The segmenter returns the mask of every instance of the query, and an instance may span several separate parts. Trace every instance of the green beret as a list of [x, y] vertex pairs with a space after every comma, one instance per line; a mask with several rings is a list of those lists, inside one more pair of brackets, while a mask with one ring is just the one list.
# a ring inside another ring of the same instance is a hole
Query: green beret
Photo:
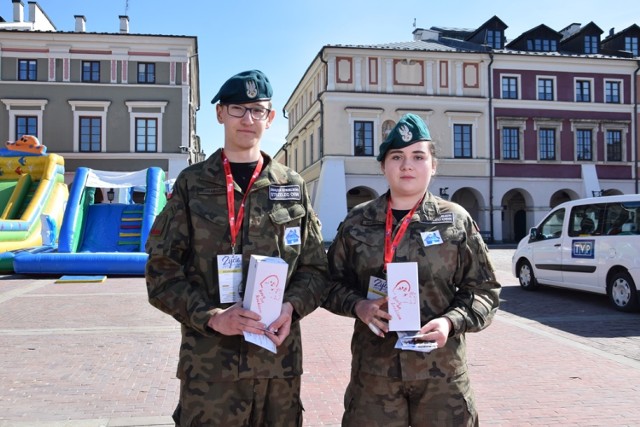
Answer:
[[428, 127], [420, 117], [414, 114], [408, 113], [403, 116], [394, 127], [380, 146], [379, 153], [377, 157], [378, 161], [383, 162], [386, 152], [392, 149], [400, 149], [419, 141], [431, 141], [430, 133]]
[[252, 70], [239, 73], [228, 79], [222, 86], [211, 102], [214, 104], [218, 102], [225, 104], [240, 104], [266, 100], [270, 100], [273, 93], [271, 85], [265, 74], [258, 70]]

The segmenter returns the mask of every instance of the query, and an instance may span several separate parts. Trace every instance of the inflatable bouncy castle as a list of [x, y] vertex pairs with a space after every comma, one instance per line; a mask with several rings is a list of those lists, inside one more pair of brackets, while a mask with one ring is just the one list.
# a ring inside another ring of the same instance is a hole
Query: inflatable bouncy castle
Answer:
[[[43, 246], [15, 254], [12, 265], [16, 273], [39, 274], [64, 274], [143, 275], [148, 255], [144, 249], [147, 237], [155, 218], [166, 204], [165, 174], [161, 168], [153, 167], [138, 171], [126, 172], [102, 171], [81, 167], [76, 172], [60, 229], [57, 246]], [[97, 193], [107, 189], [108, 200], [98, 200]], [[143, 194], [143, 200], [134, 201], [133, 193]]]
[[[68, 197], [68, 188], [64, 181], [64, 158], [55, 154], [47, 154], [46, 148], [34, 136], [26, 135], [16, 142], [7, 142], [4, 148], [0, 149], [0, 225], [0, 253], [42, 245], [42, 233], [41, 225], [43, 216], [53, 224], [61, 224]], [[11, 257], [5, 257], [0, 262], [0, 270], [12, 271]], [[57, 240], [57, 229], [55, 225], [49, 229], [51, 240]]]

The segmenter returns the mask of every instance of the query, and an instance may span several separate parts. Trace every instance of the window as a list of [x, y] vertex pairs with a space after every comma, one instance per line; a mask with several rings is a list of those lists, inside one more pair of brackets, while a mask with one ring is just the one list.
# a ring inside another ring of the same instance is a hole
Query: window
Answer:
[[605, 204], [599, 204], [591, 204], [575, 206], [571, 210], [569, 221], [569, 236], [574, 237], [580, 236], [601, 235], [603, 223]]
[[303, 152], [302, 161], [303, 168], [306, 168], [307, 164], [308, 166], [307, 159], [307, 143], [305, 138], [302, 143]]
[[18, 80], [23, 81], [37, 81], [37, 60], [19, 59], [18, 62]]
[[635, 56], [639, 56], [638, 43], [638, 37], [625, 37], [625, 46], [624, 50], [630, 52]]
[[79, 132], [80, 152], [101, 152], [102, 119], [99, 117], [81, 116], [79, 119]]
[[309, 137], [309, 142], [310, 160], [310, 164], [313, 164], [314, 160], [314, 135], [312, 132]]
[[487, 30], [487, 38], [486, 42], [491, 48], [496, 49], [502, 49], [503, 47], [503, 42], [502, 31], [498, 30]]
[[135, 118], [136, 134], [136, 141], [135, 139], [136, 152], [157, 152], [158, 134], [157, 129], [158, 123], [157, 119], [149, 118]]
[[586, 35], [584, 41], [584, 53], [587, 54], [594, 54], [598, 53], [599, 45], [599, 40], [598, 36], [592, 35]]
[[554, 100], [554, 80], [547, 78], [539, 78], [538, 81], [538, 100]]
[[22, 136], [27, 135], [32, 135], [38, 137], [38, 120], [36, 116], [15, 116], [15, 132], [14, 141], [19, 140]]
[[[43, 133], [44, 113], [48, 100], [42, 99], [22, 99], [2, 98], [0, 100], [8, 111], [8, 129], [4, 128], [6, 133], [6, 138], [11, 139], [19, 139], [21, 132], [28, 132], [39, 139], [41, 144], [45, 144]], [[24, 126], [25, 127], [19, 130], [18, 127]], [[35, 123], [35, 129], [33, 126]]]
[[592, 149], [592, 131], [589, 129], [576, 129], [576, 139], [577, 143], [576, 150], [576, 156], [577, 160], [588, 161], [593, 160]]
[[518, 99], [518, 81], [517, 77], [502, 77], [502, 99]]
[[[129, 148], [130, 152], [157, 152], [159, 153], [163, 151], [163, 118], [167, 103], [166, 101], [126, 101], [125, 103], [129, 112], [129, 138], [130, 144]], [[187, 137], [183, 137], [180, 145], [185, 146], [189, 146], [189, 141]]]
[[557, 41], [548, 39], [531, 39], [527, 41], [527, 49], [530, 51], [544, 51], [549, 52], [557, 50]]
[[357, 156], [373, 156], [373, 121], [354, 121], [354, 154]]
[[605, 224], [604, 230], [607, 235], [635, 235], [640, 234], [640, 230], [638, 226], [640, 215], [640, 207], [637, 203], [631, 202], [622, 202], [618, 203], [606, 203]]
[[587, 80], [576, 80], [575, 87], [576, 98], [576, 102], [591, 102], [591, 81]]
[[622, 161], [622, 130], [607, 130], [606, 133], [607, 161]]
[[556, 136], [555, 129], [551, 128], [541, 128], [538, 132], [539, 160], [556, 160]]
[[82, 61], [82, 82], [100, 82], [100, 61]]
[[605, 81], [605, 103], [621, 103], [620, 94], [620, 81]]
[[562, 228], [564, 219], [565, 211], [564, 209], [559, 209], [552, 214], [547, 218], [539, 225], [537, 229], [538, 235], [543, 236], [544, 239], [552, 239], [561, 237], [562, 233]]
[[138, 63], [138, 69], [137, 73], [138, 77], [138, 83], [145, 84], [154, 84], [156, 75], [155, 74], [155, 63]]
[[472, 125], [468, 124], [454, 124], [454, 158], [472, 158]]
[[504, 160], [519, 160], [519, 128], [506, 127], [502, 129], [502, 135], [503, 157]]

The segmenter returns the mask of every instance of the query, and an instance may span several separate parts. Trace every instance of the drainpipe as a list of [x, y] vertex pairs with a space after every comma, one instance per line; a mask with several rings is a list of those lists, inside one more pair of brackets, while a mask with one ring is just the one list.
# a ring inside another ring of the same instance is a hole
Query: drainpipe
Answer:
[[639, 192], [639, 188], [638, 169], [639, 165], [638, 156], [638, 145], [640, 142], [639, 138], [638, 123], [638, 83], [637, 85], [638, 77], [638, 73], [640, 69], [640, 61], [637, 61], [638, 66], [635, 71], [633, 80], [634, 106], [634, 115], [633, 119], [634, 127], [634, 139], [633, 143], [634, 151], [634, 165], [635, 189], [635, 193], [638, 194]]
[[494, 236], [494, 222], [493, 217], [494, 211], [493, 207], [494, 187], [493, 189], [494, 181], [494, 124], [492, 106], [492, 101], [493, 97], [492, 90], [492, 84], [493, 78], [491, 68], [494, 60], [493, 53], [489, 51], [490, 62], [488, 66], [488, 82], [489, 96], [488, 100], [489, 114], [489, 130], [490, 134], [489, 137], [490, 157], [489, 155], [490, 169], [489, 181], [490, 187], [489, 201], [490, 215], [490, 241], [495, 243]]

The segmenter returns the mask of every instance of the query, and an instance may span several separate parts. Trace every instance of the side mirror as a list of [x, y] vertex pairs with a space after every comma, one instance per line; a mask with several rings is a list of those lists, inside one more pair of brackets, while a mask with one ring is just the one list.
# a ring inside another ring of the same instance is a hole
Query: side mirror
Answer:
[[534, 241], [538, 239], [538, 235], [537, 228], [533, 227], [530, 230], [529, 236], [529, 240], [532, 241]]

